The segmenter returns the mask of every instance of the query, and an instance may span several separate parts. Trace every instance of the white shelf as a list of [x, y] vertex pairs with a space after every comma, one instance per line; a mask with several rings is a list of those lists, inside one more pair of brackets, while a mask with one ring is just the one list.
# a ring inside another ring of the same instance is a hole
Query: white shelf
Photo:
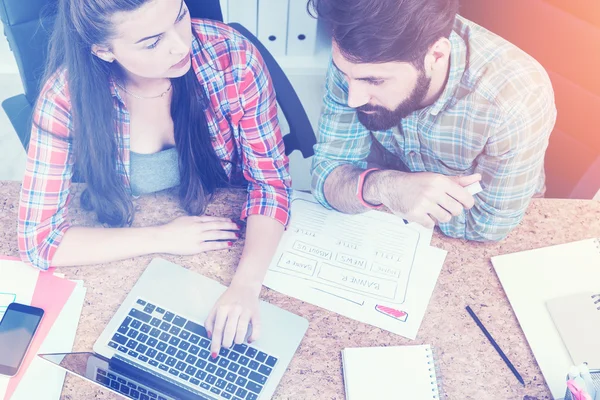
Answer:
[[[316, 25], [316, 40], [314, 53], [310, 56], [300, 56], [278, 55], [271, 51], [277, 62], [287, 75], [314, 77], [324, 77], [326, 73], [331, 53], [331, 40], [326, 27], [323, 22], [319, 20]], [[219, 0], [221, 5], [225, 22], [232, 22], [231, 8], [232, 0]], [[260, 0], [246, 0], [250, 2], [254, 2], [257, 12], [256, 18], [258, 19], [258, 13], [260, 6]], [[288, 19], [296, 17], [295, 15], [289, 14]], [[294, 12], [299, 12], [297, 6]], [[302, 12], [307, 12], [303, 6]], [[281, 40], [287, 40], [287, 38], [281, 38]], [[288, 24], [288, 30], [290, 29]], [[263, 44], [265, 43], [263, 38]], [[286, 49], [286, 52], [290, 50]]]
[[312, 75], [325, 76], [329, 60], [329, 56], [328, 55], [324, 57], [304, 57], [282, 56], [276, 58], [278, 64], [279, 64], [286, 74], [291, 75]]

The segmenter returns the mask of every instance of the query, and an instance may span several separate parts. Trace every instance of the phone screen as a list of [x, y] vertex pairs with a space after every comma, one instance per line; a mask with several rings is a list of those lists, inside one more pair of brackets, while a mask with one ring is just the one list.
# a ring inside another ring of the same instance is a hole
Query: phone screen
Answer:
[[7, 309], [0, 323], [0, 374], [12, 376], [16, 374], [37, 329], [42, 318], [43, 310], [33, 307], [12, 303]]

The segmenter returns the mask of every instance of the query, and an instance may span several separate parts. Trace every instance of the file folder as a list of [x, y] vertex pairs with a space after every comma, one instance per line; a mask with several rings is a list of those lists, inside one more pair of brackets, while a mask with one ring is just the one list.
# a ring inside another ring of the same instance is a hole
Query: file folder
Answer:
[[287, 56], [313, 56], [316, 50], [317, 38], [317, 19], [312, 17], [307, 10], [307, 4], [306, 0], [289, 0], [289, 19], [288, 23]]
[[274, 57], [286, 55], [288, 12], [288, 0], [259, 0], [258, 9], [258, 38], [265, 46]]

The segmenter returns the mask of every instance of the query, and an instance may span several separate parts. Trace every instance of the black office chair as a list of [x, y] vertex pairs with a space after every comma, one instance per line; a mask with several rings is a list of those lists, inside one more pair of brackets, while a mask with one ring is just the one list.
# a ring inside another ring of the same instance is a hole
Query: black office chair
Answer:
[[[29, 141], [32, 111], [41, 86], [47, 52], [49, 32], [51, 32], [56, 11], [57, 0], [0, 0], [0, 17], [4, 26], [4, 31], [16, 59], [25, 93], [5, 100], [2, 105], [22, 144], [27, 149]], [[239, 24], [233, 22], [230, 26], [238, 31], [256, 46], [264, 59], [272, 78], [277, 100], [290, 128], [290, 132], [284, 136], [285, 151], [288, 155], [295, 150], [299, 150], [305, 159], [313, 155], [313, 146], [316, 142], [314, 132], [304, 109], [294, 89], [284, 73], [273, 57], [257, 38]], [[193, 18], [204, 18], [223, 21], [219, 0], [185, 0]]]

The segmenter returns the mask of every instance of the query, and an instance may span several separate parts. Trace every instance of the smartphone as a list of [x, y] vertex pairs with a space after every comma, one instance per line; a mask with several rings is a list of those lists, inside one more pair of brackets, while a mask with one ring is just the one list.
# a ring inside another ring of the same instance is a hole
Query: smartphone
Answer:
[[0, 322], [0, 375], [12, 376], [16, 375], [18, 371], [42, 319], [44, 313], [43, 309], [17, 303], [11, 303], [7, 308]]

